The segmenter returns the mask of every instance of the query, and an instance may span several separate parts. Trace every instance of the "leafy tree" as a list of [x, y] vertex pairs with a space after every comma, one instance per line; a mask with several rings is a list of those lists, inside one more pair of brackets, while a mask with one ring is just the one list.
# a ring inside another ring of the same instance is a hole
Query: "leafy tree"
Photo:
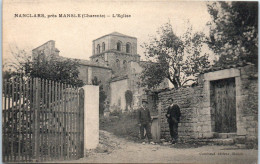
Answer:
[[125, 95], [126, 105], [126, 109], [127, 111], [129, 106], [131, 109], [133, 99], [133, 95], [132, 91], [128, 90], [125, 92]]
[[208, 54], [204, 54], [202, 55], [201, 51], [203, 46], [203, 42], [205, 37], [202, 33], [192, 33], [192, 27], [190, 26], [185, 33], [181, 36], [177, 36], [174, 32], [170, 23], [166, 23], [157, 31], [158, 37], [152, 37], [149, 43], [144, 43], [143, 47], [145, 48], [145, 54], [149, 61], [147, 65], [145, 65], [143, 71], [141, 75], [142, 82], [142, 86], [146, 86], [149, 88], [154, 88], [160, 84], [165, 78], [169, 79], [169, 80], [174, 86], [177, 89], [192, 82], [196, 82], [196, 77], [199, 71], [204, 68], [209, 66], [208, 58]]
[[30, 62], [25, 62], [23, 66], [25, 70], [25, 74], [31, 77], [37, 77], [45, 79], [47, 79], [77, 86], [83, 86], [83, 81], [79, 79], [79, 69], [78, 71], [79, 64], [77, 60], [69, 59], [54, 56], [50, 56], [48, 59], [43, 53], [43, 57], [39, 55], [36, 59], [34, 59]]
[[11, 69], [8, 71], [6, 71], [6, 76], [5, 74], [4, 78], [9, 76], [30, 77], [34, 77], [57, 81], [68, 84], [76, 86], [83, 86], [83, 81], [79, 79], [79, 69], [78, 71], [79, 64], [77, 60], [64, 58], [57, 56], [47, 56], [44, 54], [40, 54], [33, 58], [24, 51], [23, 50], [19, 50], [17, 51], [12, 53], [15, 60], [14, 61], [5, 63], [5, 67]]
[[236, 1], [230, 2], [219, 1], [207, 4], [209, 14], [211, 15], [212, 19], [209, 23], [210, 31], [210, 35], [208, 39], [208, 44], [211, 49], [219, 56], [219, 61], [218, 59], [217, 65], [223, 65], [236, 63], [242, 61], [251, 62], [257, 64], [258, 58], [258, 2], [240, 2]]

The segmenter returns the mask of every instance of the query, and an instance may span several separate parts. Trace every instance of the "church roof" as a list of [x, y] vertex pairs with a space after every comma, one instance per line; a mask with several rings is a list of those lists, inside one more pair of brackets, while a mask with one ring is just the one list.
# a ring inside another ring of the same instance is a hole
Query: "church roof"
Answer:
[[110, 79], [110, 82], [114, 82], [122, 80], [128, 79], [128, 75], [121, 75], [113, 77]]
[[[131, 37], [133, 36], [129, 36], [118, 32], [113, 32], [107, 35], [115, 35], [120, 36]], [[133, 38], [135, 38], [134, 36]]]
[[80, 59], [76, 59], [78, 60], [80, 65], [83, 65], [93, 67], [97, 67], [107, 69], [112, 69], [110, 68], [104, 64], [100, 63], [96, 63], [92, 61]]
[[102, 36], [92, 41], [95, 41], [99, 39], [107, 36], [112, 36], [110, 35], [114, 36], [118, 36], [131, 38], [138, 39], [135, 37], [130, 36], [117, 32], [112, 32], [112, 33]]

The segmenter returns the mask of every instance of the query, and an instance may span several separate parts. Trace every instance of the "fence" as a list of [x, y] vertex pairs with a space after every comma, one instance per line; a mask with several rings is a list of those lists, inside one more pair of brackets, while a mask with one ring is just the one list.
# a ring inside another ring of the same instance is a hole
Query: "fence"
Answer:
[[3, 132], [3, 162], [31, 162], [56, 160], [77, 159], [83, 156], [83, 133], [84, 129], [83, 124], [84, 91], [70, 85], [67, 85], [52, 81], [40, 79], [39, 78], [27, 79], [15, 78], [15, 79], [3, 82], [2, 118]]

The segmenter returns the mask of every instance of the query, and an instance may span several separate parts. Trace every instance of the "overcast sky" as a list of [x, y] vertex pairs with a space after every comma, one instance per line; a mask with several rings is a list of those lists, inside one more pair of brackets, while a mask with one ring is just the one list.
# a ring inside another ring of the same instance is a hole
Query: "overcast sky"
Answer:
[[[162, 25], [170, 20], [175, 32], [180, 35], [184, 32], [187, 26], [187, 19], [193, 26], [194, 31], [207, 31], [206, 23], [210, 20], [210, 16], [207, 11], [206, 2], [174, 2], [144, 1], [140, 2], [132, 1], [111, 1], [107, 2], [99, 1], [83, 1], [79, 0], [69, 1], [42, 1], [24, 0], [21, 2], [18, 0], [11, 0], [3, 4], [3, 40], [4, 56], [10, 56], [9, 45], [16, 45], [21, 49], [30, 50], [50, 40], [56, 40], [56, 46], [60, 51], [61, 56], [83, 59], [88, 59], [92, 54], [92, 40], [104, 35], [114, 32], [117, 32], [136, 37], [138, 42], [138, 53], [143, 57], [143, 50], [140, 46], [143, 42], [147, 42], [150, 36], [156, 34], [156, 30]], [[124, 14], [131, 15], [131, 18], [114, 18], [110, 17], [102, 18], [21, 18], [15, 18], [13, 14], [43, 14], [47, 15], [56, 14], [103, 14], [112, 16], [112, 14]]]

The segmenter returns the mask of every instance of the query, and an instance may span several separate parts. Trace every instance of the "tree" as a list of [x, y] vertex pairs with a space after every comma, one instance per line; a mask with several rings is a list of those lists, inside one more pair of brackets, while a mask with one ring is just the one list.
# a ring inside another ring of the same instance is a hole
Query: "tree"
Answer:
[[64, 58], [57, 56], [47, 56], [44, 54], [40, 54], [36, 56], [38, 57], [33, 58], [29, 55], [25, 55], [25, 51], [18, 51], [12, 55], [16, 58], [16, 60], [9, 63], [6, 63], [7, 67], [12, 68], [12, 70], [9, 74], [18, 76], [23, 77], [31, 77], [35, 78], [36, 77], [51, 80], [76, 86], [83, 86], [83, 81], [79, 79], [79, 69], [78, 71], [79, 64], [77, 60]]
[[208, 54], [202, 54], [201, 51], [203, 46], [203, 42], [205, 37], [202, 33], [192, 33], [192, 27], [190, 26], [187, 30], [182, 36], [178, 37], [173, 31], [172, 27], [170, 23], [166, 23], [157, 31], [158, 37], [152, 37], [149, 43], [144, 43], [143, 47], [145, 48], [145, 54], [149, 61], [147, 65], [145, 65], [143, 71], [141, 75], [142, 82], [142, 86], [146, 86], [149, 88], [154, 88], [160, 84], [165, 78], [169, 79], [169, 80], [174, 86], [177, 89], [192, 82], [196, 82], [196, 78], [200, 70], [204, 68], [209, 66], [208, 58]]
[[133, 95], [132, 91], [128, 90], [125, 92], [125, 95], [126, 105], [126, 109], [127, 111], [129, 106], [131, 109], [133, 99]]
[[208, 38], [208, 44], [211, 49], [215, 52], [215, 54], [219, 55], [219, 59], [216, 65], [223, 65], [236, 63], [242, 61], [251, 62], [257, 65], [258, 59], [258, 2], [240, 2], [236, 1], [230, 2], [219, 1], [207, 4], [209, 14], [211, 15], [212, 19], [208, 24], [210, 28], [210, 35]]
[[[4, 67], [9, 70], [4, 72], [10, 74], [8, 75], [23, 77], [41, 78], [55, 81], [76, 86], [83, 86], [83, 81], [79, 79], [79, 69], [78, 71], [79, 64], [78, 60], [65, 58], [63, 57], [51, 55], [47, 56], [43, 53], [39, 54], [34, 57], [33, 57], [24, 51], [16, 47], [15, 51], [11, 50], [13, 60], [5, 62]], [[9, 76], [4, 76], [7, 77]]]
[[76, 86], [83, 86], [83, 81], [79, 79], [79, 69], [78, 71], [79, 64], [77, 60], [63, 58], [54, 56], [50, 56], [50, 58], [46, 58], [44, 54], [44, 57], [38, 57], [37, 59], [33, 59], [32, 62], [30, 62], [24, 63], [25, 73], [31, 77], [37, 77], [45, 79], [47, 79]]

